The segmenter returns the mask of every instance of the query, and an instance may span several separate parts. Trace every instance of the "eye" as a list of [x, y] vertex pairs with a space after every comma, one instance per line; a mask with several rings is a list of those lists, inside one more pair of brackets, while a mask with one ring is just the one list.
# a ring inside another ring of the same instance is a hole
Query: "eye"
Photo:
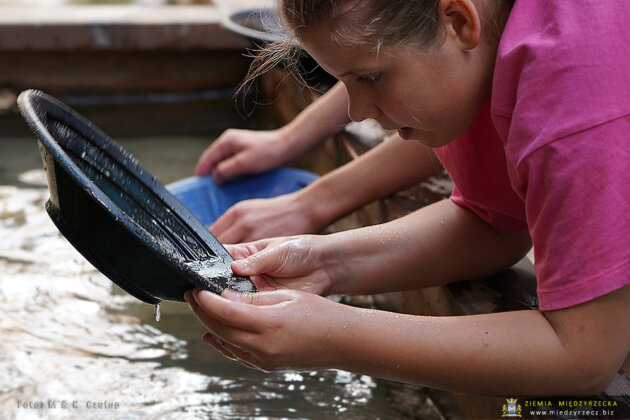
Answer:
[[369, 84], [378, 82], [382, 77], [383, 73], [373, 73], [375, 74], [362, 75], [358, 76], [356, 80], [360, 83], [365, 84]]

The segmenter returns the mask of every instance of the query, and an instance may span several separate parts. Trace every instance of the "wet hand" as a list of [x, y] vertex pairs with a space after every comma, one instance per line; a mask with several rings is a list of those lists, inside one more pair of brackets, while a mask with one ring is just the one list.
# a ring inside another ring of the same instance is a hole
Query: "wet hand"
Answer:
[[259, 291], [286, 289], [300, 290], [321, 295], [328, 294], [332, 283], [326, 265], [324, 254], [326, 247], [326, 238], [322, 236], [305, 235], [296, 237], [266, 239], [254, 242], [236, 245], [227, 245], [227, 249], [236, 260], [231, 265], [232, 270], [238, 275], [249, 276]]
[[285, 151], [285, 142], [280, 130], [268, 131], [256, 131], [228, 129], [204, 151], [197, 164], [194, 174], [198, 176], [211, 174], [215, 182], [220, 184], [238, 175], [261, 173], [276, 168], [285, 162], [287, 158]]
[[338, 353], [333, 348], [338, 332], [335, 326], [342, 322], [350, 308], [330, 301], [319, 296], [299, 291], [283, 290], [253, 293], [238, 293], [228, 289], [220, 296], [207, 291], [196, 289], [186, 293], [186, 299], [199, 320], [208, 328], [209, 332], [203, 336], [204, 342], [214, 347], [227, 357], [249, 366], [268, 371], [288, 369], [309, 369], [335, 366]]

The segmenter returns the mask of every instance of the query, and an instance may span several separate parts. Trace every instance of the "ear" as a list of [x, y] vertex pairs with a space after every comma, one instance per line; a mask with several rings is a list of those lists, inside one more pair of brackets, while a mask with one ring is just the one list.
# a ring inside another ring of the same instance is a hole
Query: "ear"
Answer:
[[439, 7], [439, 15], [445, 29], [447, 36], [455, 41], [460, 49], [465, 50], [472, 50], [479, 44], [481, 36], [481, 22], [478, 8], [473, 0], [440, 0]]

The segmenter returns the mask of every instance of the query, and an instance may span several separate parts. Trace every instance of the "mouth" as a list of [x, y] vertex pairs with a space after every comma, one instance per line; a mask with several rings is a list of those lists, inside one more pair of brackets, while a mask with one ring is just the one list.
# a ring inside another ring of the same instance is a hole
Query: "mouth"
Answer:
[[410, 139], [411, 136], [413, 131], [413, 128], [409, 127], [402, 127], [397, 130], [398, 134], [403, 140], [407, 140]]

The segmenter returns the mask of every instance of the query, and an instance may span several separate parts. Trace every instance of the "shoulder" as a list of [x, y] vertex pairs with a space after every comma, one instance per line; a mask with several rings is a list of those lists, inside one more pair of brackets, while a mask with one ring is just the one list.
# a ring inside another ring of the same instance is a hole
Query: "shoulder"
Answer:
[[493, 119], [503, 139], [529, 143], [529, 147], [539, 147], [541, 143], [557, 139], [630, 113], [630, 73], [626, 70], [630, 65], [630, 49], [624, 47], [630, 42], [630, 36], [625, 23], [630, 20], [630, 2], [626, 0], [594, 1], [575, 1], [517, 0], [506, 25], [498, 50], [493, 83], [492, 106]]
[[630, 114], [546, 144], [523, 158], [518, 167], [514, 185], [522, 194], [526, 204], [527, 220], [536, 255], [536, 270], [539, 282], [539, 295], [542, 307], [548, 310], [577, 304], [595, 298], [629, 283], [628, 267], [630, 263], [630, 199], [630, 187], [627, 181], [627, 170], [630, 159]]

